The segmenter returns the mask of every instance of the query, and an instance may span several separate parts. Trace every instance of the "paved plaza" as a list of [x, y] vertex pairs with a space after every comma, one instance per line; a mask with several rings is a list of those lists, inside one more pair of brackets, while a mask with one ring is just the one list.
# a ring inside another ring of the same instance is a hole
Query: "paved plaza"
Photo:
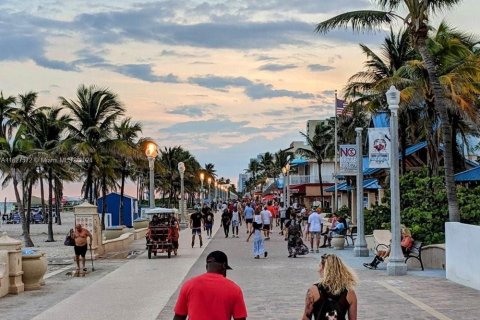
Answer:
[[357, 290], [359, 305], [359, 319], [480, 319], [480, 292], [446, 280], [443, 270], [415, 270], [402, 277], [388, 277], [385, 270], [366, 270], [361, 264], [373, 259], [353, 257], [353, 248], [349, 247], [342, 251], [330, 249], [294, 259], [287, 257], [286, 243], [276, 228], [266, 247], [269, 253], [266, 259], [254, 260], [251, 252], [252, 242], [245, 243], [246, 236], [245, 227], [241, 228], [240, 238], [226, 238], [219, 229], [217, 216], [216, 235], [212, 240], [204, 240], [204, 248], [190, 248], [190, 230], [182, 230], [179, 255], [168, 260], [165, 254], [149, 260], [146, 254], [143, 240], [136, 241], [130, 250], [142, 254], [125, 262], [126, 254], [117, 259], [112, 258], [95, 261], [95, 271], [90, 273], [84, 278], [74, 278], [69, 273], [74, 265], [49, 273], [45, 286], [41, 290], [22, 293], [17, 296], [11, 295], [0, 299], [0, 319], [33, 319], [37, 320], [76, 319], [129, 319], [148, 320], [173, 318], [173, 309], [180, 286], [184, 280], [205, 272], [205, 259], [207, 254], [214, 250], [225, 250], [233, 269], [227, 275], [242, 287], [248, 309], [249, 319], [301, 319], [306, 289], [318, 278], [318, 264], [321, 254], [328, 252], [340, 255], [359, 275], [360, 284]]

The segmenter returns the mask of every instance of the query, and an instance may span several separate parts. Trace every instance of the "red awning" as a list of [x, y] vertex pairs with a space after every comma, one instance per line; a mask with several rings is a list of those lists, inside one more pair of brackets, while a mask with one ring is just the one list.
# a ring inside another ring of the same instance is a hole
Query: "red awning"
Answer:
[[271, 194], [265, 196], [261, 199], [264, 201], [270, 201], [275, 199], [276, 197], [275, 195]]
[[297, 185], [291, 185], [290, 184], [289, 189], [292, 194], [305, 194], [306, 192], [306, 184], [301, 184]]

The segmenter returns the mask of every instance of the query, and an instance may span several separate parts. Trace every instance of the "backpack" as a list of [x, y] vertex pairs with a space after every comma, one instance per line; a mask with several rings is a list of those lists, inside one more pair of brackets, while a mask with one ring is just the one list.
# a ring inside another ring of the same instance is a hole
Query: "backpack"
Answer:
[[348, 310], [340, 302], [342, 298], [346, 300], [346, 296], [348, 292], [346, 289], [341, 292], [340, 295], [336, 296], [329, 294], [323, 286], [317, 283], [317, 287], [319, 291], [321, 296], [321, 300], [323, 301], [318, 313], [315, 316], [315, 320], [330, 320], [345, 319], [345, 316]]

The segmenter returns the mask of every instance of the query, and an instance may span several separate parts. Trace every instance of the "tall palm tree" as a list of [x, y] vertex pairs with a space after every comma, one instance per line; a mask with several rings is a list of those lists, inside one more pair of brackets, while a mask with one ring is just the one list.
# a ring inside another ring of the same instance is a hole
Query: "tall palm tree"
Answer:
[[99, 154], [100, 146], [105, 140], [110, 138], [116, 119], [124, 114], [124, 109], [116, 94], [107, 89], [101, 89], [94, 86], [87, 87], [82, 84], [77, 91], [77, 101], [69, 100], [60, 96], [61, 105], [70, 110], [73, 122], [69, 127], [72, 136], [70, 140], [72, 149], [76, 154], [89, 159], [84, 168], [86, 177], [84, 185], [84, 198], [93, 204], [94, 187], [94, 183], [93, 175], [95, 168], [100, 162]]
[[124, 119], [118, 124], [114, 124], [115, 138], [118, 142], [118, 149], [120, 160], [121, 183], [120, 188], [119, 224], [119, 226], [123, 224], [124, 207], [123, 202], [124, 202], [125, 180], [130, 174], [132, 167], [132, 159], [135, 157], [140, 157], [144, 158], [144, 154], [141, 155], [137, 147], [138, 140], [138, 136], [142, 131], [142, 125], [137, 122], [133, 122], [129, 117]]
[[9, 96], [5, 98], [3, 95], [3, 92], [0, 92], [0, 138], [7, 138], [11, 135], [14, 125], [12, 121], [11, 112], [14, 107], [16, 100], [14, 96]]
[[[335, 28], [345, 26], [351, 25], [354, 30], [370, 30], [378, 28], [383, 25], [388, 24], [395, 20], [399, 20], [406, 25], [411, 35], [413, 45], [422, 57], [425, 64], [435, 101], [435, 109], [441, 122], [442, 134], [442, 138], [445, 149], [444, 157], [445, 173], [445, 179], [449, 212], [449, 220], [453, 222], [460, 222], [460, 217], [456, 192], [456, 187], [454, 179], [454, 165], [452, 149], [452, 136], [447, 107], [449, 103], [446, 96], [439, 79], [439, 68], [430, 51], [427, 44], [429, 28], [428, 24], [434, 14], [438, 11], [451, 8], [460, 3], [462, 0], [438, 0], [434, 1], [420, 0], [376, 0], [375, 2], [380, 6], [380, 10], [364, 10], [344, 13], [320, 23], [316, 26], [316, 32], [325, 33]], [[403, 17], [394, 11], [400, 9], [405, 9], [407, 14]]]
[[322, 164], [325, 159], [330, 158], [334, 155], [334, 129], [332, 125], [332, 119], [328, 119], [327, 122], [322, 122], [315, 127], [314, 135], [311, 139], [308, 134], [301, 132], [299, 133], [305, 137], [307, 143], [307, 147], [297, 149], [297, 153], [308, 157], [316, 160], [318, 167], [318, 175], [320, 186], [321, 205], [323, 208], [323, 189], [322, 168]]
[[254, 190], [257, 184], [257, 177], [259, 174], [261, 170], [261, 167], [259, 161], [255, 159], [251, 159], [245, 172], [251, 174], [252, 183], [254, 186]]
[[263, 173], [266, 178], [272, 178], [273, 176], [274, 160], [274, 156], [271, 152], [266, 152], [260, 156], [260, 162], [259, 160], [260, 169]]

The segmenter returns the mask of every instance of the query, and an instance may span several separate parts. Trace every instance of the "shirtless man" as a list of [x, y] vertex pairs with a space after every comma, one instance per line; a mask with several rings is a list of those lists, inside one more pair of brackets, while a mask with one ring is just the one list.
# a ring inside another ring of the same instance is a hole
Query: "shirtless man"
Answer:
[[83, 271], [87, 271], [87, 268], [85, 266], [85, 257], [87, 250], [87, 237], [91, 238], [90, 239], [90, 246], [93, 239], [92, 235], [87, 229], [83, 228], [81, 224], [77, 224], [75, 229], [74, 236], [75, 244], [74, 248], [75, 254], [75, 259], [77, 266], [77, 272], [80, 271], [80, 255], [82, 258], [82, 263]]

